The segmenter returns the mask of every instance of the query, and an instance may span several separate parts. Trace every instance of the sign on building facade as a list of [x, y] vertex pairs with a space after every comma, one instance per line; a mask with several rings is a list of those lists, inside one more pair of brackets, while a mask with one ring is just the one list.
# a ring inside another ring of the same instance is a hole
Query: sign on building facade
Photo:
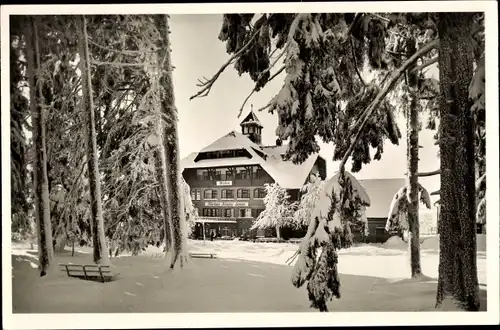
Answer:
[[246, 207], [248, 206], [248, 202], [234, 201], [207, 201], [206, 203], [205, 201], [205, 206], [216, 207]]
[[216, 181], [216, 186], [232, 186], [232, 181]]

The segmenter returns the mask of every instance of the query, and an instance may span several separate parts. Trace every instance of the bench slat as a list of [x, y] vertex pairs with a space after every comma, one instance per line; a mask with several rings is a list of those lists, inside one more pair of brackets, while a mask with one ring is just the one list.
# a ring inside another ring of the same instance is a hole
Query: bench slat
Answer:
[[109, 266], [99, 265], [90, 265], [68, 264], [60, 264], [61, 271], [66, 271], [68, 277], [72, 277], [83, 278], [86, 280], [99, 278], [103, 284], [106, 280], [110, 280], [119, 274], [113, 274]]

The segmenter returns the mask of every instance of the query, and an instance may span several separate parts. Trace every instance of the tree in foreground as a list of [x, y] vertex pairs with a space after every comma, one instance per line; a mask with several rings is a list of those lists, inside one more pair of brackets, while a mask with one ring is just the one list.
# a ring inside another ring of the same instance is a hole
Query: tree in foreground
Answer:
[[263, 200], [265, 207], [264, 211], [261, 212], [252, 226], [251, 230], [257, 229], [276, 228], [277, 239], [281, 239], [280, 228], [292, 224], [294, 207], [289, 200], [290, 197], [286, 189], [282, 187], [277, 183], [270, 184], [265, 184], [266, 195]]
[[38, 37], [39, 17], [30, 17], [26, 19], [25, 26], [26, 49], [27, 55], [27, 71], [29, 86], [29, 99], [33, 131], [33, 144], [35, 159], [33, 166], [33, 185], [35, 208], [35, 212], [38, 242], [39, 266], [41, 276], [45, 276], [53, 266], [54, 253], [52, 242], [52, 233], [50, 215], [50, 207], [47, 168], [46, 137], [46, 133], [44, 111], [44, 103], [42, 93], [39, 73], [41, 64], [40, 64], [39, 41]]
[[178, 122], [178, 116], [175, 104], [174, 92], [172, 75], [171, 52], [171, 46], [169, 37], [170, 31], [168, 21], [168, 15], [158, 15], [155, 19], [156, 25], [161, 37], [162, 51], [158, 56], [159, 64], [160, 76], [159, 83], [161, 87], [160, 107], [162, 114], [162, 142], [165, 159], [165, 171], [167, 186], [168, 196], [170, 204], [169, 215], [171, 219], [172, 245], [172, 257], [170, 263], [170, 268], [174, 268], [177, 262], [180, 262], [181, 268], [187, 259], [186, 249], [187, 237], [185, 233], [186, 228], [186, 221], [184, 209], [182, 202], [182, 195], [183, 191], [181, 177], [179, 147]]
[[80, 53], [80, 64], [82, 87], [82, 107], [87, 115], [86, 120], [86, 135], [85, 139], [86, 143], [89, 178], [90, 199], [91, 207], [91, 228], [93, 244], [93, 259], [96, 264], [109, 265], [110, 261], [105, 236], [101, 192], [101, 178], [98, 165], [98, 160], [96, 136], [95, 121], [95, 114], [93, 104], [90, 65], [90, 58], [88, 48], [86, 20], [85, 16], [80, 16], [78, 24], [79, 49]]
[[441, 207], [438, 228], [440, 236], [440, 256], [437, 295], [437, 307], [446, 301], [453, 301], [459, 308], [469, 311], [477, 311], [479, 307], [479, 291], [477, 271], [476, 238], [476, 218], [475, 167], [474, 118], [471, 109], [473, 104], [469, 94], [469, 89], [473, 76], [474, 50], [474, 41], [471, 35], [474, 25], [474, 13], [438, 13], [439, 49], [440, 107], [441, 114], [439, 131], [440, 135], [439, 143], [441, 163], [440, 167], [441, 177]]

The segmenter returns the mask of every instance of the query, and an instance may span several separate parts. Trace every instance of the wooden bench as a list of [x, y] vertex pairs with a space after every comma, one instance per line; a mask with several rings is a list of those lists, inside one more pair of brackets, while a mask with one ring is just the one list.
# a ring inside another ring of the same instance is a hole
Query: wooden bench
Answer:
[[191, 252], [189, 253], [190, 257], [197, 258], [209, 258], [211, 259], [216, 258], [216, 254], [214, 253], [191, 253]]
[[101, 281], [102, 283], [109, 282], [113, 280], [117, 277], [118, 273], [112, 273], [109, 266], [95, 265], [64, 264], [60, 264], [61, 270], [67, 273], [68, 277], [74, 277], [87, 280], [97, 281]]

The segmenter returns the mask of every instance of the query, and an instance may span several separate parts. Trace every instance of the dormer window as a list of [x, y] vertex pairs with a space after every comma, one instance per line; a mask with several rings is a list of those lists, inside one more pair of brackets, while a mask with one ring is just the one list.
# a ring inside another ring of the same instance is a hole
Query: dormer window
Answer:
[[243, 126], [243, 134], [248, 134], [248, 127], [247, 126]]

